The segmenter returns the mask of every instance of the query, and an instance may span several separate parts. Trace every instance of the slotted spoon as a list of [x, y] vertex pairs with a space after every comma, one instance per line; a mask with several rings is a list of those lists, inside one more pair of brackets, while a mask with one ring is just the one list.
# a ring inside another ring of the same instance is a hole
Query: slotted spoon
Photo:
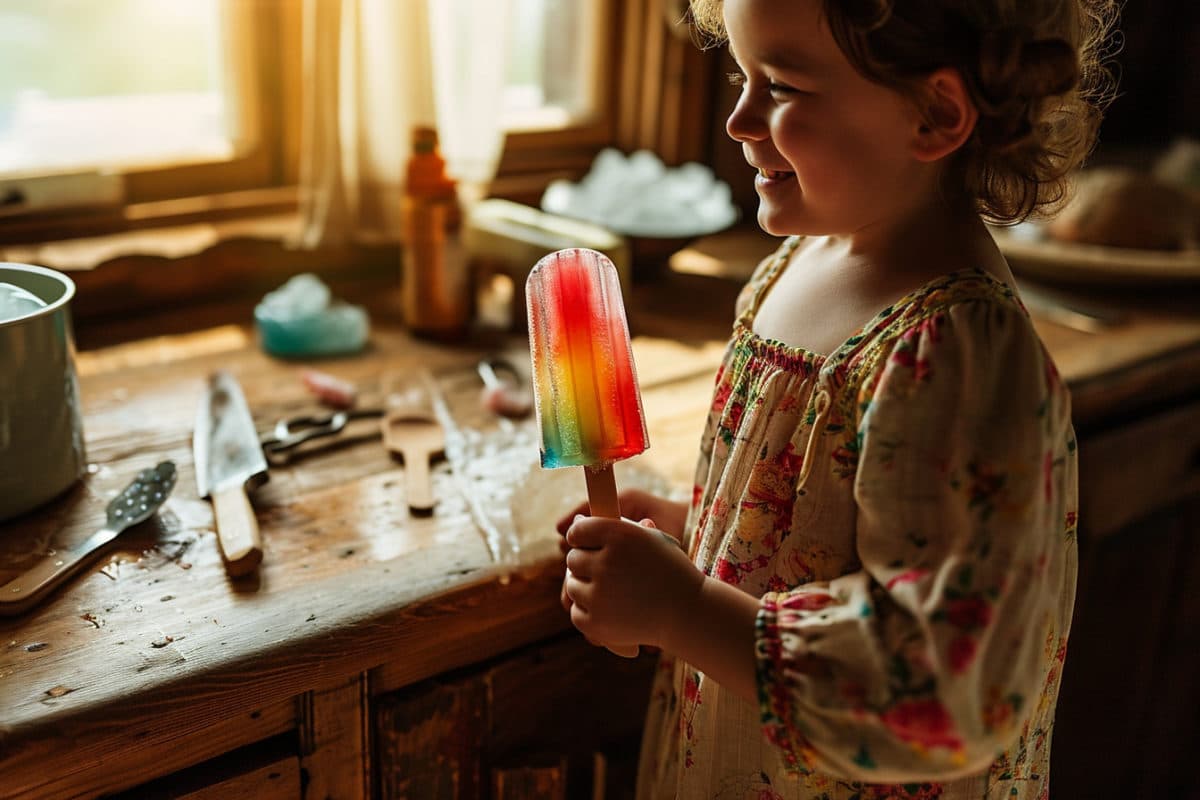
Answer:
[[126, 488], [107, 505], [105, 525], [82, 543], [64, 553], [48, 556], [22, 575], [0, 588], [0, 615], [13, 615], [25, 612], [38, 603], [63, 581], [86, 565], [97, 551], [117, 537], [122, 531], [147, 519], [157, 511], [173, 489], [176, 479], [176, 468], [174, 462], [167, 460], [153, 468], [142, 470]]

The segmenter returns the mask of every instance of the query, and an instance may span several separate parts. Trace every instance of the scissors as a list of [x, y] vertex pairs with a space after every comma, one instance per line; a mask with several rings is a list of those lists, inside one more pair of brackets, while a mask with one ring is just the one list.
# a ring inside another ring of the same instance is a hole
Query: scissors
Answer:
[[[266, 458], [273, 463], [282, 464], [289, 461], [297, 447], [310, 440], [340, 435], [352, 420], [383, 417], [387, 408], [372, 406], [334, 411], [326, 414], [302, 415], [279, 420], [269, 434], [265, 434], [259, 439]], [[517, 418], [528, 415], [533, 402], [522, 385], [521, 375], [509, 361], [499, 356], [488, 356], [477, 363], [476, 370], [485, 385], [484, 391], [489, 409], [501, 416]]]
[[381, 408], [369, 407], [367, 408], [341, 410], [322, 415], [304, 415], [280, 420], [276, 423], [272, 432], [263, 436], [260, 440], [264, 453], [269, 460], [278, 463], [286, 462], [291, 456], [291, 452], [301, 444], [313, 439], [339, 435], [350, 421], [364, 418], [381, 417], [385, 410]]

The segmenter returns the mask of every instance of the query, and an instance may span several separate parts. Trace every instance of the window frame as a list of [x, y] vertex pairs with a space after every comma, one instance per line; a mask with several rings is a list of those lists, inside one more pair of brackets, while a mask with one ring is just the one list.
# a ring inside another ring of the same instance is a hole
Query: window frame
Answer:
[[595, 84], [598, 107], [593, 121], [554, 131], [509, 133], [491, 193], [536, 206], [547, 184], [555, 178], [577, 179], [587, 172], [597, 153], [607, 146], [627, 152], [648, 148], [669, 165], [709, 159], [712, 139], [711, 121], [719, 60], [717, 51], [704, 51], [693, 41], [690, 28], [681, 22], [686, 14], [686, 0], [597, 0], [602, 27]]
[[[246, 151], [226, 161], [189, 164], [126, 172], [126, 204], [135, 204], [281, 186], [297, 176], [299, 151], [301, 69], [302, 65], [300, 44], [301, 4], [294, 2], [244, 2], [224, 0], [226, 13], [234, 14], [238, 25], [247, 27], [246, 39], [252, 47], [241, 49], [234, 57], [247, 63], [246, 74], [253, 76], [247, 91], [240, 98], [240, 114], [253, 120], [252, 144]], [[270, 97], [280, 98], [278, 103], [263, 102]]]

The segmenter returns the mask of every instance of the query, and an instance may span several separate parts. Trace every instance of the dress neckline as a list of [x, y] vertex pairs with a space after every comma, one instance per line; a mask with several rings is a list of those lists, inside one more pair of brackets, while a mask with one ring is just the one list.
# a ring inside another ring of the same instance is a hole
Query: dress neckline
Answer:
[[788, 344], [779, 340], [761, 336], [753, 330], [752, 325], [760, 304], [784, 270], [798, 244], [804, 237], [792, 236], [781, 246], [746, 309], [734, 323], [735, 338], [743, 342], [755, 353], [785, 368], [799, 368], [806, 372], [813, 371], [841, 362], [862, 343], [869, 333], [879, 330], [880, 324], [891, 318], [897, 310], [909, 306], [922, 297], [966, 279], [980, 279], [999, 295], [1010, 298], [1027, 315], [1026, 310], [1012, 287], [980, 267], [968, 267], [937, 276], [918, 286], [883, 308], [855, 330], [851, 335], [828, 354], [817, 353], [802, 346]]

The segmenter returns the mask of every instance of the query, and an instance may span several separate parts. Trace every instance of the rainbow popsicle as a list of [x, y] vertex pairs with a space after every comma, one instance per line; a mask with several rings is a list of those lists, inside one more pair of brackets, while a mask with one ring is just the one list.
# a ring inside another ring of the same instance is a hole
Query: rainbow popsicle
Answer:
[[598, 469], [647, 450], [648, 440], [617, 271], [610, 259], [598, 252], [586, 249], [564, 249], [540, 258], [529, 274], [526, 291], [536, 415], [542, 433], [541, 462], [543, 467], [584, 466]]

